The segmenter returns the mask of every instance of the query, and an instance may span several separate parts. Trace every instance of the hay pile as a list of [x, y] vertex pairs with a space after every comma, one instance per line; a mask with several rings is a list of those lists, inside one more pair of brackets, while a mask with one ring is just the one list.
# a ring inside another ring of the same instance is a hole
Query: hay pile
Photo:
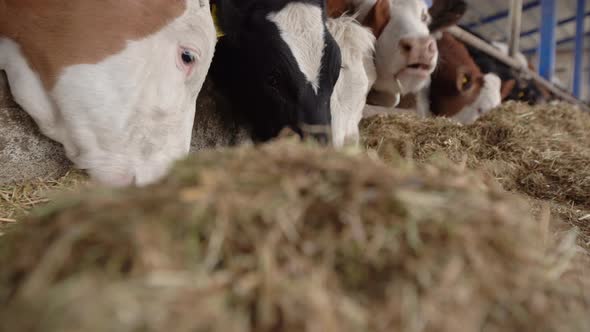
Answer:
[[580, 228], [584, 235], [583, 244], [590, 249], [590, 115], [565, 104], [531, 107], [523, 104], [509, 103], [488, 114], [473, 125], [460, 126], [441, 118], [420, 121], [410, 115], [371, 118], [362, 124], [363, 135], [367, 146], [376, 150], [380, 156], [387, 160], [397, 159], [399, 155], [421, 161], [427, 161], [434, 156], [443, 156], [459, 163], [465, 163], [471, 168], [484, 169], [498, 179], [506, 190], [527, 194], [531, 199], [547, 201], [555, 215]]
[[5, 229], [15, 222], [22, 216], [27, 214], [34, 207], [49, 202], [56, 193], [75, 190], [87, 181], [87, 176], [81, 171], [71, 170], [62, 177], [56, 180], [49, 180], [39, 179], [31, 181], [26, 181], [21, 183], [8, 185], [0, 185], [0, 236], [3, 234]]
[[444, 163], [418, 166], [398, 160], [393, 168], [364, 153], [329, 151], [288, 141], [263, 146], [203, 153], [179, 165], [173, 174], [156, 187], [120, 191], [98, 190], [83, 196], [68, 196], [36, 211], [0, 239], [0, 331], [291, 331], [581, 331], [590, 329], [590, 295], [572, 271], [575, 249], [571, 235], [556, 243], [548, 227], [548, 220], [534, 220], [524, 199], [501, 189], [493, 178]]

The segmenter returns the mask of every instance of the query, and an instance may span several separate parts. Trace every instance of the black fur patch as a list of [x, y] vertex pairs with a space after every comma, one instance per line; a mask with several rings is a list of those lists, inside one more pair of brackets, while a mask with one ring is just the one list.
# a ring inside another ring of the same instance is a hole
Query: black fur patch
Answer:
[[[225, 35], [218, 42], [210, 73], [215, 86], [229, 102], [229, 109], [225, 111], [249, 128], [255, 141], [265, 141], [276, 137], [283, 128], [289, 127], [303, 136], [305, 126], [324, 126], [329, 129], [331, 123], [330, 106], [330, 97], [339, 75], [341, 60], [339, 47], [324, 26], [324, 48], [319, 88], [316, 94], [300, 69], [288, 46], [281, 37], [277, 26], [267, 18], [269, 14], [279, 11], [291, 2], [303, 2], [318, 6], [324, 11], [323, 20], [326, 21], [324, 1], [320, 0], [216, 0], [219, 23]], [[321, 141], [327, 141], [329, 136], [327, 131], [325, 134], [313, 135]]]

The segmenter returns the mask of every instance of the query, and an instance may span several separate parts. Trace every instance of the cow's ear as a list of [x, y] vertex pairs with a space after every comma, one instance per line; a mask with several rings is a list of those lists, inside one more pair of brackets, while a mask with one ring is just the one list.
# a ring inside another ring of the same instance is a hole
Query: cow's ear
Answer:
[[377, 0], [374, 6], [372, 7], [364, 21], [363, 24], [364, 25], [371, 28], [376, 38], [380, 36], [390, 20], [390, 0]]
[[429, 13], [432, 19], [429, 28], [432, 33], [454, 25], [458, 23], [465, 13], [467, 9], [467, 3], [463, 0], [433, 0], [433, 3], [429, 10]]
[[516, 80], [514, 79], [509, 79], [511, 80], [504, 81], [502, 82], [501, 87], [501, 96], [502, 100], [504, 100], [510, 95], [514, 88], [516, 84]]

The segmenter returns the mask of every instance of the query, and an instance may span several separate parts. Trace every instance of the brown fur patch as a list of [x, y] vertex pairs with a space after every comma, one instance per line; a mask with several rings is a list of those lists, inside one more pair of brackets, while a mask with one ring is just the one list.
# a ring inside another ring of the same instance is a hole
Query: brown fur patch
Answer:
[[368, 14], [363, 24], [365, 26], [370, 27], [375, 35], [378, 39], [381, 34], [389, 22], [391, 17], [390, 14], [390, 5], [389, 0], [377, 0], [375, 4]]
[[51, 90], [63, 68], [78, 64], [96, 64], [108, 56], [119, 52], [125, 48], [127, 41], [140, 39], [158, 31], [173, 20], [183, 14], [186, 9], [186, 0], [105, 0], [101, 1], [83, 0], [45, 0], [41, 1], [29, 0], [6, 0], [1, 2], [4, 7], [0, 14], [0, 36], [5, 36], [19, 44], [23, 53], [33, 70], [37, 72], [46, 88]]

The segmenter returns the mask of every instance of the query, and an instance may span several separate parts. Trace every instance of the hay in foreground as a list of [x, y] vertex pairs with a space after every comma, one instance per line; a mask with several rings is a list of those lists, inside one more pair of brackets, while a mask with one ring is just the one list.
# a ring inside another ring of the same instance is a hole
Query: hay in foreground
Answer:
[[526, 194], [534, 199], [550, 201], [554, 214], [580, 228], [585, 236], [584, 243], [590, 250], [590, 115], [566, 104], [531, 106], [514, 103], [508, 103], [485, 116], [473, 125], [461, 126], [442, 118], [419, 120], [410, 115], [399, 115], [387, 117], [376, 117], [363, 121], [362, 132], [367, 146], [374, 149], [386, 160], [391, 160], [400, 155], [422, 162], [427, 161], [434, 156], [443, 156], [459, 163], [465, 163], [472, 168], [488, 170], [507, 190]]
[[5, 229], [17, 221], [20, 217], [26, 215], [33, 207], [49, 202], [54, 195], [58, 192], [70, 191], [75, 190], [87, 181], [87, 177], [82, 171], [76, 170], [71, 170], [62, 177], [56, 180], [49, 180], [39, 179], [18, 184], [4, 185], [0, 187], [0, 235], [2, 235]]
[[555, 247], [545, 223], [532, 218], [523, 199], [502, 190], [491, 177], [449, 166], [415, 166], [401, 162], [393, 168], [365, 154], [334, 152], [284, 141], [256, 148], [249, 147], [202, 153], [183, 163], [162, 183], [148, 188], [119, 191], [101, 190], [82, 196], [70, 196], [40, 209], [0, 240], [0, 330], [39, 331], [325, 331], [578, 331], [590, 329], [589, 296], [577, 278], [569, 278], [573, 249], [571, 237]]

